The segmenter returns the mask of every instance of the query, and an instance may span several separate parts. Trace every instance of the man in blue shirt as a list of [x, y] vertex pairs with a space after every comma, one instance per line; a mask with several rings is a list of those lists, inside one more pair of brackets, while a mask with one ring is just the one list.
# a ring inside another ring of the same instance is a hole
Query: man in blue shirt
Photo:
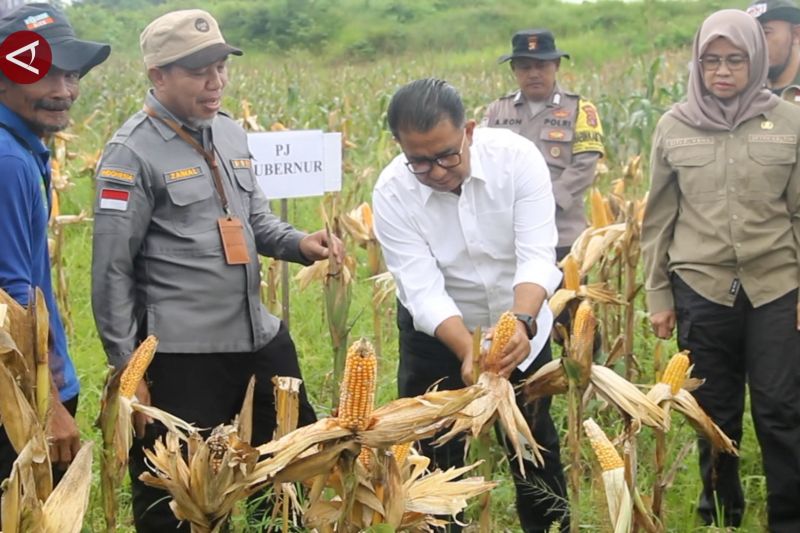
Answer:
[[[50, 442], [50, 457], [55, 467], [62, 471], [70, 462], [79, 448], [79, 433], [74, 418], [79, 389], [79, 383], [67, 350], [66, 338], [52, 289], [47, 241], [47, 226], [50, 212], [51, 190], [50, 154], [44, 143], [47, 136], [68, 127], [69, 110], [79, 94], [79, 79], [91, 69], [104, 61], [110, 53], [109, 45], [78, 40], [66, 17], [59, 9], [47, 4], [27, 4], [0, 19], [0, 42], [15, 32], [33, 29], [50, 44], [52, 52], [52, 67], [41, 80], [28, 85], [17, 84], [0, 74], [0, 229], [0, 287], [21, 304], [27, 306], [33, 289], [37, 287], [43, 291], [50, 316], [50, 343], [49, 359], [53, 390], [52, 412], [47, 429]], [[4, 431], [0, 428], [0, 480], [7, 478], [16, 455]]]

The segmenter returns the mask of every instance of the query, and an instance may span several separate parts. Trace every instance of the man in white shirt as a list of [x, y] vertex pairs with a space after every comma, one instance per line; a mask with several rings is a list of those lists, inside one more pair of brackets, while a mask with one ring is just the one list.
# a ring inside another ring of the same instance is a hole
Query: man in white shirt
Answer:
[[[465, 119], [463, 104], [456, 90], [444, 81], [424, 78], [400, 88], [393, 97], [388, 109], [388, 123], [403, 152], [384, 169], [373, 192], [374, 227], [388, 267], [397, 284], [400, 357], [398, 376], [399, 396], [419, 395], [439, 380], [439, 389], [457, 389], [472, 381], [472, 330], [491, 327], [503, 312], [510, 309], [518, 315], [517, 328], [502, 360], [500, 373], [516, 385], [551, 359], [549, 337], [553, 318], [545, 299], [558, 288], [562, 276], [555, 264], [556, 227], [554, 219], [555, 205], [546, 162], [533, 143], [505, 129], [475, 128], [475, 121]], [[517, 400], [538, 442], [547, 449], [543, 469], [526, 462], [527, 480], [519, 475], [515, 460], [510, 460], [517, 492], [517, 507], [524, 532], [546, 532], [554, 521], [568, 527], [565, 482], [559, 456], [559, 438], [549, 414], [549, 398], [527, 406], [518, 395]], [[423, 442], [423, 451], [440, 469], [463, 464], [463, 444], [454, 441], [438, 449]]]

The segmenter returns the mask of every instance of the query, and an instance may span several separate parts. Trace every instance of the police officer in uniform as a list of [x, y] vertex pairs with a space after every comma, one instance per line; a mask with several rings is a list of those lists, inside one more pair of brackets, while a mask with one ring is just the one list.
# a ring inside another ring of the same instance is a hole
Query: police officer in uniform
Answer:
[[[256, 375], [253, 429], [254, 445], [271, 440], [275, 425], [272, 377], [276, 375], [301, 377], [295, 346], [283, 323], [264, 308], [259, 299], [260, 273], [258, 254], [306, 265], [327, 257], [340, 258], [341, 242], [329, 242], [324, 231], [306, 234], [275, 218], [255, 180], [245, 131], [219, 109], [227, 78], [227, 57], [243, 53], [226, 43], [212, 15], [195, 9], [168, 13], [153, 21], [141, 34], [140, 43], [152, 88], [147, 92], [143, 109], [132, 116], [109, 140], [97, 169], [92, 277], [92, 300], [96, 324], [110, 364], [123, 367], [140, 341], [152, 333], [160, 339], [157, 355], [136, 393], [140, 401], [149, 402], [205, 429], [230, 422], [239, 410], [249, 378]], [[133, 511], [137, 531], [157, 532], [174, 531], [179, 525], [169, 508], [165, 492], [144, 486], [137, 478], [146, 468], [142, 448], [151, 446], [165, 428], [136, 417], [137, 440], [130, 453]], [[299, 425], [311, 424], [316, 418], [302, 388]]]
[[800, 25], [800, 11], [793, 0], [756, 0], [747, 8], [747, 12], [758, 20], [764, 31], [767, 41], [769, 60], [769, 66], [768, 79], [773, 92], [785, 99], [794, 102], [800, 102]]
[[592, 103], [576, 94], [563, 90], [557, 82], [556, 75], [560, 67], [561, 58], [570, 56], [557, 48], [552, 33], [546, 29], [521, 30], [512, 37], [512, 53], [501, 57], [498, 62], [510, 61], [519, 89], [491, 103], [488, 107], [482, 122], [484, 126], [510, 129], [535, 143], [544, 156], [550, 171], [556, 205], [556, 221], [558, 233], [557, 260], [563, 258], [576, 238], [587, 226], [584, 210], [584, 194], [594, 179], [597, 162], [604, 153], [602, 128], [596, 108]]

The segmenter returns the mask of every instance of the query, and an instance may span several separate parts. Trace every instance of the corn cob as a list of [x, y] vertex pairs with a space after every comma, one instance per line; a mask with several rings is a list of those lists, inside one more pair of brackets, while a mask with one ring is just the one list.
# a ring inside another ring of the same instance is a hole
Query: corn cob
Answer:
[[393, 455], [396, 463], [399, 468], [402, 468], [408, 455], [410, 451], [411, 446], [412, 442], [405, 442], [407, 443], [393, 445], [391, 449]]
[[689, 359], [685, 351], [673, 355], [659, 381], [670, 386], [672, 394], [676, 395], [683, 386], [686, 378], [686, 374], [689, 366]]
[[604, 204], [604, 200], [601, 194], [597, 188], [593, 188], [591, 192], [591, 208], [592, 228], [601, 228], [610, 224], [611, 222], [608, 218], [606, 206]]
[[372, 344], [363, 338], [351, 345], [347, 353], [343, 378], [340, 391], [339, 408], [339, 420], [342, 427], [359, 431], [367, 429], [373, 408], [376, 384], [377, 361]]
[[499, 318], [495, 326], [491, 344], [484, 365], [484, 369], [491, 371], [495, 371], [499, 370], [498, 366], [504, 349], [515, 332], [517, 319], [515, 315], [510, 311], [506, 311]]
[[592, 364], [594, 339], [596, 327], [596, 319], [589, 300], [583, 300], [576, 311], [572, 327], [570, 347], [571, 357], [580, 363], [581, 371], [581, 382], [588, 381], [589, 374]]
[[564, 277], [564, 284], [563, 288], [569, 290], [578, 290], [580, 284], [579, 265], [572, 254], [568, 254], [562, 262], [562, 266]]
[[358, 459], [366, 470], [370, 470], [373, 462], [373, 453], [371, 449], [366, 446], [362, 446], [359, 454]]
[[142, 380], [155, 354], [158, 340], [155, 336], [151, 335], [144, 340], [134, 352], [123, 372], [120, 381], [120, 395], [129, 399], [132, 398], [140, 381]]
[[370, 204], [363, 202], [360, 207], [361, 211], [362, 221], [365, 227], [370, 231], [372, 231], [373, 225], [373, 215]]
[[591, 446], [597, 457], [603, 471], [607, 471], [619, 468], [624, 468], [624, 463], [621, 457], [606, 435], [593, 419], [588, 419], [583, 422], [585, 432], [589, 438]]

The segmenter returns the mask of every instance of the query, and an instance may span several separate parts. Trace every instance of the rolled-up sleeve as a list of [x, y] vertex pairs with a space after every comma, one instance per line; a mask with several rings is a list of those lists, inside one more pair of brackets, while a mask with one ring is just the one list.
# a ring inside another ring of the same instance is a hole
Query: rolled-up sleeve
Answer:
[[555, 204], [547, 164], [538, 149], [530, 142], [530, 150], [520, 151], [514, 169], [515, 198], [514, 205], [514, 227], [517, 262], [513, 286], [523, 283], [534, 283], [543, 287], [550, 297], [560, 285], [562, 275], [555, 263], [555, 247], [558, 239], [555, 221]]
[[407, 212], [402, 211], [402, 202], [385, 189], [377, 188], [373, 194], [374, 228], [378, 240], [382, 248], [387, 267], [394, 277], [398, 290], [398, 298], [409, 311], [414, 320], [415, 329], [433, 337], [437, 327], [448, 318], [462, 315], [454, 301], [446, 292], [444, 278], [427, 244], [408, 216]]

